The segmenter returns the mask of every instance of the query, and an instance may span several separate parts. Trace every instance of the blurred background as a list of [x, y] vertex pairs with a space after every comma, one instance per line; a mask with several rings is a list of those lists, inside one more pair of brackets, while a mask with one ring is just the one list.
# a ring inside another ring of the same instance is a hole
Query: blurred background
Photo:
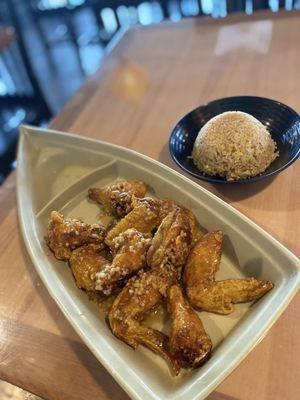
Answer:
[[260, 9], [266, 9], [270, 12], [277, 12], [281, 7], [289, 10], [300, 9], [300, 0], [151, 0], [147, 1], [139, 0], [0, 0], [0, 185], [15, 166], [15, 155], [19, 124], [23, 122], [36, 125], [45, 126], [90, 75], [94, 73], [99, 67], [111, 41], [115, 39], [120, 32], [136, 24], [146, 25], [159, 23], [166, 18], [175, 22], [187, 17], [201, 18], [207, 16], [214, 18], [225, 18], [229, 13], [240, 12], [250, 14]]

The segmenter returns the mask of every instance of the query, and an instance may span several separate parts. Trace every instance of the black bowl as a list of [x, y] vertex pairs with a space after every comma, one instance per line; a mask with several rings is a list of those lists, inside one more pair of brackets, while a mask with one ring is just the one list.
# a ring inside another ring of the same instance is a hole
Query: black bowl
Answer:
[[[279, 173], [290, 165], [299, 157], [300, 151], [300, 118], [299, 114], [289, 107], [284, 104], [277, 101], [261, 97], [247, 96], [238, 96], [220, 99], [210, 102], [197, 108], [189, 113], [180, 120], [174, 128], [169, 140], [169, 150], [174, 160], [184, 171], [197, 178], [214, 183], [247, 183], [254, 182]], [[226, 111], [242, 111], [250, 114], [262, 122], [268, 129], [272, 137], [276, 142], [279, 155], [263, 173], [255, 177], [241, 180], [228, 181], [224, 178], [219, 176], [211, 176], [203, 174], [194, 164], [191, 155], [194, 143], [200, 129], [205, 123], [215, 116]]]

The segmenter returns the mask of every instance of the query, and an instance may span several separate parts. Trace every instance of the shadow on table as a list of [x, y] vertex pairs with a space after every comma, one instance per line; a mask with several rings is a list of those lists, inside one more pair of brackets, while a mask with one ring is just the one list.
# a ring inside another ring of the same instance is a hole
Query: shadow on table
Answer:
[[159, 155], [159, 161], [168, 166], [187, 177], [196, 183], [207, 189], [223, 199], [229, 202], [234, 202], [243, 200], [251, 197], [255, 195], [260, 192], [264, 191], [276, 178], [276, 176], [269, 177], [257, 182], [246, 184], [233, 185], [219, 184], [213, 184], [203, 181], [197, 179], [192, 177], [179, 168], [179, 167], [173, 160], [169, 152], [168, 143], [166, 143], [162, 149]]
[[238, 400], [237, 398], [220, 393], [216, 392], [212, 392], [206, 399], [207, 400]]

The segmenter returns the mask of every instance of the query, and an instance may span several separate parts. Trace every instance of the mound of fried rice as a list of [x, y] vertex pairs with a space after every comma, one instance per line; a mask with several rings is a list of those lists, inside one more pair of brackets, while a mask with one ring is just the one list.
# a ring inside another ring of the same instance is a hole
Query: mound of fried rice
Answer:
[[278, 155], [276, 148], [276, 144], [265, 126], [258, 120], [249, 114], [238, 111], [230, 111], [218, 115], [207, 122], [200, 130], [193, 147], [192, 157], [195, 164], [203, 173], [210, 175], [217, 175], [224, 177], [228, 180], [241, 180], [261, 174], [271, 163]]

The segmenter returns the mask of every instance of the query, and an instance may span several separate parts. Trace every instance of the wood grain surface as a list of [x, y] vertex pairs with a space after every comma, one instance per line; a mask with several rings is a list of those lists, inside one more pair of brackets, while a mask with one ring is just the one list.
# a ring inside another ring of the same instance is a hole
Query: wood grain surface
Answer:
[[[52, 123], [53, 128], [104, 140], [131, 148], [159, 160], [177, 170], [168, 153], [167, 141], [173, 126], [180, 117], [198, 105], [217, 98], [235, 95], [259, 95], [276, 99], [286, 103], [296, 110], [300, 111], [300, 13], [283, 13], [275, 15], [269, 13], [248, 17], [235, 16], [222, 20], [192, 19], [175, 24], [170, 23], [129, 30], [107, 57], [98, 73], [90, 78]], [[127, 396], [90, 352], [73, 330], [47, 292], [37, 275], [27, 254], [19, 231], [14, 191], [15, 179], [12, 175], [0, 190], [0, 377], [50, 400], [100, 399], [128, 400]], [[227, 379], [209, 396], [209, 400], [280, 400], [284, 399], [295, 400], [300, 399], [300, 322], [299, 318], [300, 298], [299, 293], [265, 338]], [[296, 254], [300, 254], [299, 233], [300, 166], [298, 162], [272, 179], [244, 186], [220, 186], [198, 182], [238, 209], [270, 233]]]

